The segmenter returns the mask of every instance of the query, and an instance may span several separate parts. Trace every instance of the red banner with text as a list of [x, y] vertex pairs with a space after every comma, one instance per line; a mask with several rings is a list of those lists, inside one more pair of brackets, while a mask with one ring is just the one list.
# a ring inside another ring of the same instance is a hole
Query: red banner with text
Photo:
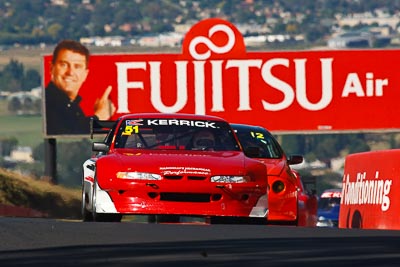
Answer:
[[400, 164], [400, 149], [394, 149], [390, 150], [386, 150], [358, 153], [346, 156], [343, 179], [339, 220], [339, 228], [383, 229], [400, 230], [400, 222], [399, 218], [400, 210], [400, 200], [399, 196], [400, 192]]
[[[399, 110], [396, 105], [400, 98], [400, 78], [398, 66], [400, 59], [400, 50], [358, 50], [246, 52], [243, 37], [233, 24], [221, 19], [209, 19], [200, 22], [192, 27], [183, 41], [181, 54], [94, 54], [90, 56], [89, 69], [87, 77], [79, 91], [81, 98], [80, 106], [87, 117], [93, 115], [96, 100], [102, 97], [106, 89], [111, 86], [111, 91], [107, 97], [113, 107], [108, 118], [114, 120], [123, 114], [150, 112], [203, 114], [219, 116], [233, 123], [243, 123], [263, 126], [274, 133], [363, 131], [380, 130], [400, 130]], [[51, 63], [52, 55], [45, 55], [43, 59], [44, 65], [44, 86], [51, 81]]]

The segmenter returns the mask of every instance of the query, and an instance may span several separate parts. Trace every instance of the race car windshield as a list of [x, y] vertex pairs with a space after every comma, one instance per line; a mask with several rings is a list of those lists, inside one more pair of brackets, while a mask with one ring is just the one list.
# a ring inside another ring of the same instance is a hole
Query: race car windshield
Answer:
[[260, 158], [282, 158], [282, 153], [278, 145], [271, 135], [267, 132], [261, 131], [257, 129], [241, 129], [237, 131], [237, 135], [239, 140], [245, 149], [249, 147], [258, 147], [260, 150]]
[[198, 150], [221, 151], [238, 151], [240, 148], [229, 125], [225, 122], [213, 121], [169, 119], [132, 119], [126, 120], [121, 123], [116, 136], [115, 147], [118, 148], [144, 149], [161, 150]]
[[318, 203], [318, 209], [323, 210], [330, 210], [334, 207], [339, 207], [340, 205], [341, 198], [337, 198], [334, 197], [330, 198], [320, 198], [319, 202]]

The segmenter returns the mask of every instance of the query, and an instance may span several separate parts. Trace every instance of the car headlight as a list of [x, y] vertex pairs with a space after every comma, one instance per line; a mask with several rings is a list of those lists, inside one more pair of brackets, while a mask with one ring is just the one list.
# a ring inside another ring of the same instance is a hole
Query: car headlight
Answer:
[[249, 181], [251, 179], [247, 176], [234, 176], [224, 175], [220, 175], [218, 176], [212, 176], [211, 178], [211, 182], [229, 183], [244, 183]]
[[117, 178], [124, 179], [128, 179], [147, 180], [160, 180], [162, 179], [161, 175], [152, 173], [138, 172], [117, 172]]

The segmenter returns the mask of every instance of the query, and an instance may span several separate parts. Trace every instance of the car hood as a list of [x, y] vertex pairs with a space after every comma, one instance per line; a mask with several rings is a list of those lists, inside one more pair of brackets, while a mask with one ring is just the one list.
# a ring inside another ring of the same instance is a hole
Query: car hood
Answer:
[[268, 175], [275, 176], [279, 176], [283, 170], [286, 166], [286, 161], [283, 159], [274, 159], [258, 158], [258, 160], [259, 160], [267, 166], [268, 174]]
[[118, 163], [118, 170], [131, 171], [141, 171], [157, 173], [161, 173], [165, 175], [198, 174], [205, 175], [220, 174], [229, 172], [231, 174], [243, 174], [247, 162], [252, 160], [244, 156], [244, 154], [240, 151], [180, 151], [140, 150], [131, 150], [123, 149], [108, 155], [108, 157], [114, 158], [113, 162]]

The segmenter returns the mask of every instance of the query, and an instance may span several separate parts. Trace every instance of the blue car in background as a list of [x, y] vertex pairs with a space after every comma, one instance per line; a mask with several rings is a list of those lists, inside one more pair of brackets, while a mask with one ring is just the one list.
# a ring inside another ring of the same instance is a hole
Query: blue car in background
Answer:
[[338, 227], [338, 223], [340, 208], [341, 195], [342, 191], [341, 189], [326, 189], [321, 195], [318, 201], [318, 206], [317, 215], [318, 219], [317, 224], [318, 227]]

